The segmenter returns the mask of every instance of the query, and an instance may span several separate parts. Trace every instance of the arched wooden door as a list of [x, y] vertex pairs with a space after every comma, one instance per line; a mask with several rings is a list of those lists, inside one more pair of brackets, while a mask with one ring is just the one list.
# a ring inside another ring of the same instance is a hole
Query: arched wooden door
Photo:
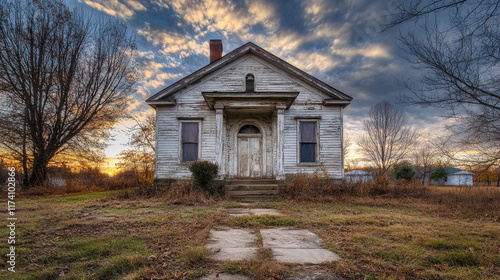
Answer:
[[239, 130], [238, 135], [238, 176], [241, 178], [258, 178], [262, 177], [262, 135], [260, 131], [256, 126], [252, 125], [245, 125]]

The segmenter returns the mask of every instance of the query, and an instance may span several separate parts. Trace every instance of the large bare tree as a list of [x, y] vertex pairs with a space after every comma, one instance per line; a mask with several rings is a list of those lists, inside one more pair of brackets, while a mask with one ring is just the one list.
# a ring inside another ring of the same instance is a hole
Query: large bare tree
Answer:
[[412, 149], [418, 137], [416, 132], [407, 125], [406, 120], [405, 113], [395, 107], [389, 102], [384, 101], [376, 104], [370, 108], [368, 115], [368, 119], [364, 121], [364, 135], [359, 138], [358, 143], [362, 152], [368, 157], [378, 170], [378, 176], [385, 176], [392, 166], [403, 159]]
[[23, 155], [19, 150], [20, 144], [25, 140], [29, 142], [25, 147], [29, 149], [30, 166], [32, 171], [29, 177], [29, 185], [37, 185], [45, 183], [49, 161], [58, 153], [68, 150], [90, 151], [94, 148], [102, 147], [102, 140], [125, 110], [135, 81], [135, 65], [134, 60], [135, 46], [134, 39], [127, 34], [126, 25], [117, 21], [101, 21], [86, 15], [78, 10], [70, 10], [59, 0], [26, 0], [20, 1], [0, 0], [0, 93], [10, 101], [3, 114], [1, 122], [7, 123], [6, 116], [19, 116], [10, 127], [3, 127], [3, 132], [11, 133], [8, 138], [0, 137], [2, 146]]
[[[409, 62], [423, 74], [419, 80], [405, 82], [413, 94], [412, 103], [439, 108], [446, 113], [446, 117], [453, 119], [449, 127], [453, 136], [448, 143], [448, 147], [460, 151], [458, 159], [488, 166], [500, 165], [500, 5], [498, 0], [414, 0], [412, 1], [401, 1], [400, 12], [388, 27], [399, 26], [404, 30], [403, 24], [408, 22], [417, 23], [416, 28], [413, 24], [410, 31], [401, 33], [400, 42]], [[475, 151], [465, 156], [467, 151]]]

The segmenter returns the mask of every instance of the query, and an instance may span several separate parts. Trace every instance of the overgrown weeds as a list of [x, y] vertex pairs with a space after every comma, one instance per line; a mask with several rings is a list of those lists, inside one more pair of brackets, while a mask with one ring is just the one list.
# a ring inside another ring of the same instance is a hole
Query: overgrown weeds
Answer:
[[130, 188], [137, 187], [137, 184], [128, 180], [123, 179], [105, 178], [98, 180], [69, 180], [62, 186], [38, 186], [32, 187], [26, 190], [22, 189], [18, 194], [22, 197], [53, 196], [58, 196], [70, 194], [80, 194], [93, 192], [106, 191], [129, 189]]
[[222, 197], [221, 195], [208, 196], [205, 191], [193, 185], [192, 181], [188, 180], [183, 180], [177, 183], [167, 184], [153, 184], [143, 185], [133, 189], [123, 190], [117, 193], [117, 197], [121, 199], [129, 199], [142, 197], [145, 198], [155, 198], [173, 204], [195, 205], [209, 203], [213, 203]]
[[410, 205], [421, 205], [426, 204], [444, 208], [449, 211], [459, 212], [471, 216], [500, 217], [500, 189], [492, 187], [466, 186], [443, 187], [439, 186], [426, 186], [417, 181], [393, 180], [377, 182], [346, 184], [336, 185], [325, 176], [314, 174], [299, 174], [288, 180], [280, 189], [280, 194], [282, 198], [299, 201], [328, 202], [363, 201], [367, 202], [371, 200], [377, 204]]

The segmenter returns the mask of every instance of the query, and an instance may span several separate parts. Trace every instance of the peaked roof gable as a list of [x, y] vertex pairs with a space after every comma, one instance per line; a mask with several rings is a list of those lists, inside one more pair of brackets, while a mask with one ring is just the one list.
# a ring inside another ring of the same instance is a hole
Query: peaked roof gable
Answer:
[[280, 58], [265, 50], [251, 42], [249, 42], [202, 68], [176, 82], [160, 91], [145, 101], [151, 105], [163, 100], [178, 91], [198, 81], [204, 77], [244, 56], [249, 53], [251, 53], [275, 66], [296, 78], [308, 84], [331, 97], [331, 101], [341, 104], [348, 105], [352, 99], [351, 97], [312, 76], [290, 64]]

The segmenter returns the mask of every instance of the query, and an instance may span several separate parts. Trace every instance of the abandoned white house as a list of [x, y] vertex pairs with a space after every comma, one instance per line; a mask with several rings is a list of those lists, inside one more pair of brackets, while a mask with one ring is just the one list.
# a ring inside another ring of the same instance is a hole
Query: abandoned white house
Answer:
[[344, 179], [344, 169], [342, 152], [343, 138], [343, 110], [352, 101], [351, 97], [304, 72], [256, 45], [249, 42], [222, 57], [222, 41], [210, 40], [210, 64], [174, 83], [145, 101], [156, 110], [157, 123], [156, 130], [156, 157], [155, 180], [190, 178], [189, 164], [198, 160], [210, 161], [219, 164], [219, 179], [283, 179], [288, 175], [300, 172], [311, 173], [324, 168], [332, 179]]

